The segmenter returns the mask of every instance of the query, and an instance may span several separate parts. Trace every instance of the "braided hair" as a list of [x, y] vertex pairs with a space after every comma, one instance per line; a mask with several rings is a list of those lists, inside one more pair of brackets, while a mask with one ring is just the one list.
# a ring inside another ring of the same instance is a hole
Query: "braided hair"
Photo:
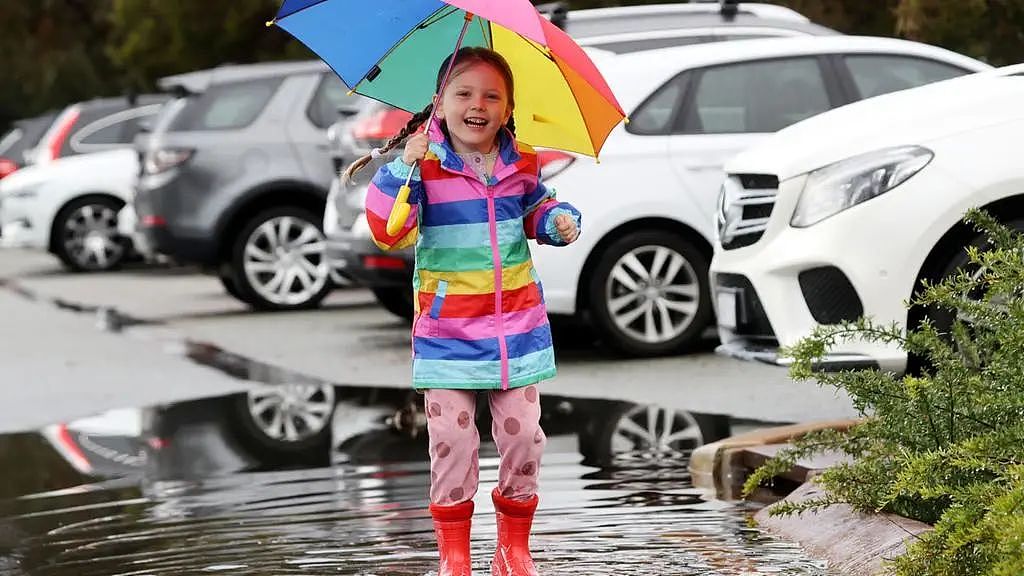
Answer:
[[[499, 71], [505, 80], [509, 107], [514, 109], [514, 81], [510, 65], [498, 52], [484, 47], [464, 47], [444, 59], [439, 68], [436, 81], [435, 91], [439, 91], [451, 59], [456, 58], [452, 67], [452, 75], [456, 75], [455, 68], [460, 66], [479, 62], [489, 64]], [[414, 114], [400, 132], [386, 142], [377, 152], [381, 154], [385, 154], [402, 144], [407, 138], [428, 121], [433, 108], [433, 104], [429, 104], [422, 110]], [[341, 181], [346, 184], [351, 181], [355, 174], [373, 159], [372, 153], [353, 161], [341, 175]], [[514, 135], [515, 131], [514, 117], [510, 115], [505, 127]], [[448, 135], [446, 124], [441, 120], [441, 129]]]

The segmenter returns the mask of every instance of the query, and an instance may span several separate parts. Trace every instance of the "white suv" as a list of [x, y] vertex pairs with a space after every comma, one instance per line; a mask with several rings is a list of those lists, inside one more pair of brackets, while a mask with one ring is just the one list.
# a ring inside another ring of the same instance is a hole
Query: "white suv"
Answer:
[[[543, 279], [548, 310], [554, 314], [587, 314], [609, 344], [628, 355], [643, 356], [681, 351], [695, 343], [714, 320], [707, 273], [711, 257], [717, 194], [723, 182], [725, 161], [776, 131], [801, 120], [860, 99], [990, 68], [982, 62], [939, 48], [896, 39], [829, 36], [727, 42], [655, 50], [598, 59], [598, 64], [631, 120], [613, 129], [601, 153], [599, 165], [588, 158], [569, 158], [547, 183], [558, 191], [558, 198], [575, 204], [583, 213], [583, 234], [574, 245], [558, 250], [535, 250], [534, 259]], [[810, 144], [822, 147], [832, 136]]]
[[[914, 325], [933, 312], [905, 306], [924, 279], [939, 280], [966, 264], [965, 246], [982, 240], [961, 219], [970, 207], [984, 207], [1015, 228], [1024, 228], [1024, 170], [1016, 151], [1024, 123], [1024, 66], [1015, 66], [883, 96], [827, 113], [788, 128], [730, 162], [719, 209], [719, 235], [711, 270], [715, 291], [722, 353], [786, 365], [776, 347], [794, 344], [817, 326], [867, 316], [882, 324]], [[825, 361], [823, 369], [869, 366], [900, 372], [906, 367], [906, 355], [895, 347], [856, 341], [841, 343]]]

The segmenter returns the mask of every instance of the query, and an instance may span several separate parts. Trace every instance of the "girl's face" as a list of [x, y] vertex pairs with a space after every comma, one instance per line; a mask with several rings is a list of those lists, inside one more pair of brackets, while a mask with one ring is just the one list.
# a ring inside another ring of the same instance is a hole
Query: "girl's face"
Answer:
[[454, 70], [438, 106], [437, 116], [445, 120], [451, 137], [453, 146], [457, 152], [490, 152], [494, 146], [496, 134], [507, 122], [512, 112], [509, 102], [505, 80], [501, 73], [491, 65], [483, 62], [474, 62]]

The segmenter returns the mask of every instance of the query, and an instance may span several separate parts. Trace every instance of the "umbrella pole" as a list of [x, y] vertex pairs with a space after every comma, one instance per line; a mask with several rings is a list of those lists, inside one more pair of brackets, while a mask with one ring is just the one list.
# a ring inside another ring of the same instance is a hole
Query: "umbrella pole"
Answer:
[[[410, 184], [415, 167], [415, 163], [410, 170], [405, 183], [400, 188], [386, 224], [386, 231], [389, 236], [394, 236], [401, 230], [407, 219], [411, 209], [408, 199], [411, 191]], [[428, 118], [423, 125], [423, 131], [426, 132], [433, 121], [437, 103], [443, 93], [455, 62], [455, 55], [460, 49], [468, 28], [474, 17], [472, 13], [466, 12], [463, 26], [458, 37], [452, 57], [449, 62], [437, 94], [437, 98], [433, 100]]]

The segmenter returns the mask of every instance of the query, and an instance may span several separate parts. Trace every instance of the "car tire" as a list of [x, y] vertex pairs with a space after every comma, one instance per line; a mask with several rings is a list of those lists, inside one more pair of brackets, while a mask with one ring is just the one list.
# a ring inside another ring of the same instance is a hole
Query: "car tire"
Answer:
[[290, 310], [317, 308], [333, 287], [325, 252], [326, 244], [320, 220], [309, 211], [298, 207], [280, 207], [261, 212], [244, 225], [233, 243], [229, 268], [231, 278], [240, 300], [259, 310]]
[[414, 313], [413, 291], [411, 287], [374, 287], [370, 289], [380, 305], [389, 312], [411, 323]]
[[76, 272], [100, 272], [118, 269], [130, 253], [130, 243], [117, 233], [117, 213], [123, 206], [123, 202], [114, 198], [105, 196], [88, 196], [73, 200], [63, 207], [58, 213], [53, 222], [51, 244], [53, 252], [67, 269]]
[[234, 273], [230, 266], [223, 266], [221, 271], [218, 272], [217, 276], [226, 292], [231, 296], [239, 300], [244, 301], [244, 297], [242, 293], [239, 289], [234, 276]]
[[[604, 343], [622, 354], [638, 357], [650, 357], [681, 352], [690, 348], [698, 341], [713, 318], [709, 286], [707, 257], [691, 243], [677, 234], [661, 230], [630, 232], [610, 244], [604, 251], [588, 282], [589, 310]], [[651, 271], [658, 277], [651, 283]]]
[[[328, 459], [331, 446], [332, 422], [336, 404], [336, 394], [331, 384], [283, 384], [262, 387], [235, 396], [229, 408], [234, 433], [240, 444], [263, 463], [268, 465], [298, 462], [315, 462]], [[316, 426], [310, 427], [307, 422], [314, 422]]]
[[[945, 265], [929, 278], [934, 283], [939, 283], [950, 277], [971, 266], [970, 258], [967, 253], [967, 248], [972, 246], [984, 250], [989, 244], [984, 234], [976, 234], [974, 237], [949, 254]], [[932, 306], [924, 307], [912, 306], [908, 315], [908, 324], [912, 329], [920, 327], [927, 318], [940, 334], [948, 334], [952, 328], [955, 318], [955, 313], [947, 309], [942, 309]], [[911, 353], [907, 360], [907, 373], [914, 375], [920, 375], [929, 365], [927, 360]], [[1003, 224], [1016, 232], [1024, 232], [1024, 220], [1012, 220]], [[919, 290], [922, 278], [917, 284]]]

